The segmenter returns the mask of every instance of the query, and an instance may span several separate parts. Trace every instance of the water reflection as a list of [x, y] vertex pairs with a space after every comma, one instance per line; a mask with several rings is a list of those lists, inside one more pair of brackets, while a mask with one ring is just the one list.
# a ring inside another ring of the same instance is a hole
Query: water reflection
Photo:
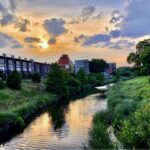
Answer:
[[86, 98], [71, 102], [70, 103], [69, 105], [61, 106], [55, 106], [51, 108], [45, 113], [35, 119], [24, 131], [24, 132], [19, 135], [18, 135], [4, 145], [4, 148], [8, 150], [42, 150], [55, 150], [78, 149], [83, 149], [83, 143], [87, 143], [88, 139], [89, 131], [91, 129], [93, 116], [97, 111], [106, 109], [107, 108], [107, 104], [106, 100], [99, 100], [97, 99], [98, 95], [93, 95]]
[[68, 105], [66, 104], [67, 105], [62, 105], [58, 104], [60, 105], [55, 105], [55, 107], [52, 107], [49, 111], [49, 116], [51, 119], [52, 128], [51, 130], [53, 131], [51, 131], [53, 135], [56, 135], [58, 139], [59, 139], [63, 138], [67, 136], [69, 129], [68, 131], [68, 126], [66, 122], [66, 114], [68, 110]]

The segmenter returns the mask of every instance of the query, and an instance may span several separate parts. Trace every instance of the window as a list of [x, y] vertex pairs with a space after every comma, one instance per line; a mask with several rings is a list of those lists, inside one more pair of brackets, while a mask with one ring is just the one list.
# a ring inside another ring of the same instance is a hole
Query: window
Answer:
[[27, 62], [23, 62], [23, 71], [27, 71]]
[[8, 66], [9, 70], [12, 70], [10, 71], [14, 70], [13, 60], [8, 60]]
[[4, 59], [2, 58], [0, 58], [0, 70], [4, 70], [5, 66]]
[[16, 61], [16, 69], [17, 71], [21, 71], [21, 65], [20, 61]]
[[32, 71], [32, 63], [28, 63], [28, 68], [31, 73]]

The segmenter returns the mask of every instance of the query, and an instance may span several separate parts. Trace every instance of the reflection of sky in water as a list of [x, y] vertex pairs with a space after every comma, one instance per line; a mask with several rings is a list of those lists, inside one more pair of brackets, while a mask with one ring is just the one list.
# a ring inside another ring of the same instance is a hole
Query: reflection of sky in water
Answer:
[[18, 135], [10, 141], [3, 146], [7, 149], [12, 150], [18, 150], [23, 149], [32, 150], [59, 149], [80, 149], [83, 147], [83, 143], [87, 143], [88, 138], [89, 130], [91, 127], [93, 115], [98, 111], [101, 110], [106, 109], [106, 101], [102, 100], [97, 100], [96, 96], [93, 95], [86, 98], [76, 101], [71, 102], [68, 107], [68, 110], [64, 109], [56, 110], [59, 108], [52, 108], [49, 113], [45, 113], [38, 117], [26, 128], [22, 134]]

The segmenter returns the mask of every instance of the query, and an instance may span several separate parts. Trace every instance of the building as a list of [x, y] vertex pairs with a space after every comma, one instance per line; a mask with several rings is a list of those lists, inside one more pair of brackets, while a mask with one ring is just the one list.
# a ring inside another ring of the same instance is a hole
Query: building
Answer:
[[6, 54], [2, 54], [4, 55], [0, 56], [0, 72], [1, 72], [7, 75], [13, 71], [17, 71], [21, 73], [23, 75], [29, 76], [30, 75], [34, 73], [38, 73], [42, 76], [46, 76], [50, 70], [50, 64], [45, 63], [35, 62], [33, 59], [27, 60], [27, 58], [23, 59], [20, 58], [22, 57], [15, 58], [14, 55], [11, 55], [9, 58]]
[[108, 63], [108, 73], [111, 75], [116, 72], [116, 63]]
[[63, 55], [59, 58], [58, 63], [59, 67], [66, 70], [71, 73], [75, 72], [74, 71], [74, 66], [71, 60], [68, 55], [64, 54], [66, 55]]
[[75, 73], [77, 73], [81, 68], [86, 72], [84, 73], [89, 74], [90, 73], [89, 68], [89, 60], [85, 59], [87, 60], [76, 60], [75, 63]]

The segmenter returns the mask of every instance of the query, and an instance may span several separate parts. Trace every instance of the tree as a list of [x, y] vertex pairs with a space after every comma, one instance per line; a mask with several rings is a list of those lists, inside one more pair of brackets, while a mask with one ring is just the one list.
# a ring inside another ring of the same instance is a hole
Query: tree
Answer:
[[21, 75], [16, 71], [14, 71], [10, 73], [7, 78], [7, 85], [9, 88], [19, 90], [21, 87]]
[[81, 68], [77, 73], [77, 78], [81, 83], [82, 84], [86, 84], [87, 82], [87, 76], [83, 68]]
[[65, 78], [65, 74], [63, 70], [61, 70], [57, 64], [53, 64], [52, 66], [52, 70], [48, 75], [46, 83], [47, 91], [53, 92], [53, 93], [57, 95], [61, 98], [68, 98], [69, 92], [69, 90], [67, 84], [67, 79]]
[[40, 83], [41, 81], [41, 77], [39, 73], [34, 73], [32, 76], [32, 81], [35, 83]]
[[1, 78], [0, 80], [0, 89], [4, 89], [5, 88], [5, 84]]
[[3, 81], [6, 80], [6, 75], [2, 72], [4, 71], [0, 70], [0, 77]]
[[150, 62], [150, 39], [146, 39], [148, 40], [140, 41], [136, 46], [136, 52], [134, 53], [135, 52], [130, 53], [128, 57], [127, 58], [127, 62], [130, 64], [134, 64], [134, 67], [139, 69], [137, 70], [140, 70], [141, 74], [150, 74], [150, 68], [149, 70], [150, 64], [149, 66]]
[[90, 63], [90, 72], [93, 73], [101, 73], [105, 71], [105, 70], [108, 66], [105, 60], [101, 59], [92, 59]]

